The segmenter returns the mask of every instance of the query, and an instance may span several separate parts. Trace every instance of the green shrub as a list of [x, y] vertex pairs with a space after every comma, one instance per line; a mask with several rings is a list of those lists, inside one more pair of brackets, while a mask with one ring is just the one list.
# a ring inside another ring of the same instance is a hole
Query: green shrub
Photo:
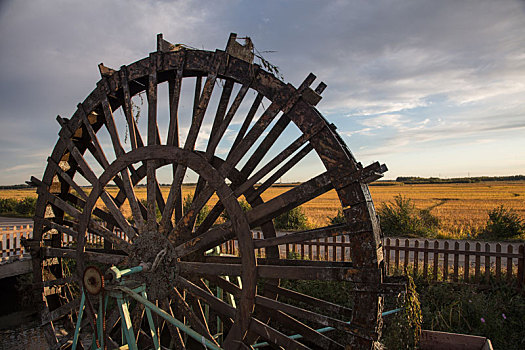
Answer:
[[0, 214], [4, 215], [22, 217], [31, 217], [34, 215], [37, 198], [31, 197], [26, 197], [23, 199], [19, 200], [12, 198], [8, 198], [0, 199]]
[[436, 236], [439, 225], [439, 221], [435, 216], [431, 214], [430, 209], [425, 209], [421, 210], [417, 209], [411, 199], [399, 195], [394, 197], [394, 202], [385, 203], [379, 208], [378, 213], [380, 217], [381, 229], [386, 236], [395, 236], [399, 235], [404, 236], [425, 237]]
[[[207, 205], [204, 205], [203, 207], [198, 214], [196, 220], [196, 225], [200, 225], [204, 220], [209, 213], [210, 211]], [[186, 214], [187, 212], [190, 208], [193, 201], [193, 197], [190, 193], [188, 195], [184, 197], [183, 204], [183, 214]]]
[[407, 274], [407, 294], [400, 294], [401, 303], [398, 299], [394, 304], [389, 303], [386, 307], [385, 311], [400, 307], [404, 309], [390, 316], [385, 316], [384, 321], [383, 337], [382, 341], [387, 349], [416, 349], [420, 338], [422, 327], [423, 318], [419, 296], [416, 285], [413, 278]]
[[[251, 208], [250, 204], [244, 200], [240, 199], [238, 202], [243, 212], [246, 212], [250, 210]], [[220, 215], [226, 221], [230, 220], [230, 217], [226, 210]]]
[[510, 285], [494, 280], [490, 286], [481, 286], [466, 284], [430, 283], [420, 276], [415, 279], [420, 298], [423, 317], [423, 329], [463, 334], [477, 335], [490, 338], [494, 349], [519, 350], [525, 349], [525, 300], [515, 285]]
[[513, 209], [507, 209], [502, 205], [487, 212], [489, 217], [487, 221], [486, 226], [480, 237], [494, 239], [506, 239], [519, 237], [525, 233], [525, 222]]
[[274, 221], [275, 228], [279, 230], [295, 230], [306, 229], [308, 225], [308, 220], [302, 208], [300, 207], [295, 207], [289, 211], [282, 214], [275, 218]]
[[338, 210], [336, 216], [330, 217], [329, 216], [327, 217], [331, 225], [342, 224], [346, 223], [346, 220], [343, 213], [342, 214], [342, 210]]

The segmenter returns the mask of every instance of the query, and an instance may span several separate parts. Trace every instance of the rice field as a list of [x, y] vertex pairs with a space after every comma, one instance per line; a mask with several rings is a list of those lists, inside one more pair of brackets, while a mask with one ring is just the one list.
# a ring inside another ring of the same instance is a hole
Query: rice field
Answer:
[[[396, 184], [384, 186], [369, 186], [376, 208], [380, 207], [383, 203], [392, 201], [397, 194], [412, 199], [418, 209], [433, 207], [431, 211], [442, 223], [441, 236], [451, 238], [465, 238], [468, 232], [483, 227], [488, 217], [486, 212], [501, 205], [517, 211], [521, 217], [525, 218], [525, 181], [517, 181], [513, 182], [492, 182], [449, 184]], [[319, 197], [302, 205], [312, 227], [319, 227], [327, 224], [330, 217], [335, 216], [341, 207], [335, 191], [330, 191]], [[20, 189], [18, 190], [0, 190], [0, 198], [23, 198], [27, 196], [36, 196], [34, 189]], [[262, 195], [264, 202], [294, 187], [280, 185], [269, 189]], [[136, 192], [139, 199], [146, 199], [146, 187], [137, 187]], [[194, 186], [183, 186], [183, 197], [194, 192]], [[126, 217], [132, 215], [126, 202], [122, 209]], [[162, 187], [164, 198], [168, 197], [169, 187]], [[215, 196], [210, 199], [209, 205], [213, 205], [217, 200]], [[116, 195], [117, 188], [111, 188], [109, 192]]]

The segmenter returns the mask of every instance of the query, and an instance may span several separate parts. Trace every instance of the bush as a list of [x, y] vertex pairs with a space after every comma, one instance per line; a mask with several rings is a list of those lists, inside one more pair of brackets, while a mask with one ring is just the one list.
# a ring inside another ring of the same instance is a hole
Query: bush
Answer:
[[36, 203], [37, 199], [33, 197], [26, 197], [22, 200], [18, 200], [13, 198], [8, 198], [0, 199], [0, 214], [9, 216], [26, 217], [31, 217], [34, 215]]
[[425, 209], [421, 210], [417, 209], [411, 199], [399, 195], [394, 197], [394, 202], [389, 202], [384, 204], [379, 208], [378, 213], [380, 217], [381, 228], [383, 233], [387, 236], [393, 236], [397, 235], [419, 237], [436, 236], [439, 225], [439, 221], [435, 216], [431, 214], [430, 209]]
[[480, 236], [484, 238], [505, 239], [519, 237], [525, 233], [525, 222], [513, 209], [507, 209], [502, 205], [489, 211], [488, 214], [489, 217], [484, 230]]
[[[246, 212], [250, 210], [251, 208], [250, 204], [244, 200], [239, 200], [238, 202], [243, 212]], [[226, 221], [230, 220], [230, 217], [226, 210], [220, 215]]]
[[388, 304], [385, 311], [402, 306], [404, 309], [390, 316], [384, 317], [384, 332], [382, 341], [387, 349], [416, 349], [420, 338], [422, 327], [423, 318], [419, 296], [415, 282], [411, 276], [407, 274], [407, 293], [400, 296], [403, 302], [397, 300], [393, 305]]
[[[196, 224], [197, 226], [201, 224], [209, 213], [210, 211], [207, 205], [204, 205], [203, 207], [198, 214], [196, 220]], [[193, 197], [190, 193], [188, 195], [184, 197], [183, 204], [183, 214], [186, 214], [187, 212], [190, 208], [193, 201]]]
[[308, 225], [308, 220], [301, 207], [296, 207], [287, 212], [284, 213], [275, 218], [274, 221], [275, 228], [279, 230], [295, 230], [306, 229]]
[[423, 329], [464, 334], [476, 335], [486, 337], [491, 340], [494, 349], [502, 349], [511, 350], [525, 349], [525, 301], [519, 290], [514, 286], [495, 281], [490, 286], [481, 286], [465, 284], [430, 283], [419, 275], [416, 279], [416, 284], [420, 299], [423, 318]]
[[341, 224], [345, 224], [346, 222], [346, 220], [342, 212], [342, 210], [338, 210], [336, 216], [330, 217], [329, 216], [327, 217], [331, 225]]
[[[156, 204], [155, 206], [156, 216], [156, 220], [158, 221], [161, 219], [162, 215], [158, 206]], [[141, 200], [142, 205], [147, 209], [148, 206], [147, 199], [142, 199], [144, 200]], [[133, 223], [134, 221], [134, 219], [132, 218], [130, 218], [127, 220]]]

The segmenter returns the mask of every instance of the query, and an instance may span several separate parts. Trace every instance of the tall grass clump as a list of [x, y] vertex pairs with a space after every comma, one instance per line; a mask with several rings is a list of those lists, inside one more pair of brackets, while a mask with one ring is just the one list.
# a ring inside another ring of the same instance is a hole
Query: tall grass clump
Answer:
[[383, 204], [378, 211], [382, 232], [387, 236], [398, 236], [425, 237], [431, 237], [436, 235], [439, 227], [439, 220], [431, 212], [431, 208], [421, 210], [416, 208], [412, 200], [397, 194], [394, 200]]

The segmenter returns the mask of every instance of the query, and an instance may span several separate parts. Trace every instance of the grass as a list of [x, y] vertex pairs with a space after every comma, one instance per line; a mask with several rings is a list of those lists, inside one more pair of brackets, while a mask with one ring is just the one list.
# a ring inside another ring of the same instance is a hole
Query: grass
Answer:
[[[461, 183], [455, 184], [405, 184], [397, 183], [387, 186], [371, 186], [370, 190], [376, 207], [393, 200], [396, 195], [401, 195], [412, 200], [418, 209], [433, 207], [431, 213], [440, 219], [441, 227], [439, 237], [462, 239], [470, 237], [484, 226], [488, 218], [488, 211], [502, 205], [509, 209], [514, 209], [521, 217], [525, 217], [525, 181], [502, 181], [499, 182]], [[341, 207], [335, 191], [330, 191], [302, 205], [311, 227], [319, 227], [329, 224], [329, 218], [337, 215], [337, 212]], [[34, 189], [19, 189], [15, 190], [0, 190], [0, 198], [17, 198], [21, 199], [27, 196], [36, 196]], [[264, 202], [292, 188], [292, 184], [288, 186], [284, 185], [270, 187], [262, 196]], [[146, 199], [146, 187], [138, 187], [136, 191], [139, 199]], [[190, 194], [194, 191], [194, 186], [183, 186], [183, 196]], [[126, 202], [123, 209], [125, 216], [131, 215], [129, 207]], [[217, 197], [213, 196], [208, 204], [210, 207], [217, 201]], [[169, 187], [162, 187], [165, 199], [169, 191]], [[110, 188], [110, 193], [115, 194], [117, 188]]]

